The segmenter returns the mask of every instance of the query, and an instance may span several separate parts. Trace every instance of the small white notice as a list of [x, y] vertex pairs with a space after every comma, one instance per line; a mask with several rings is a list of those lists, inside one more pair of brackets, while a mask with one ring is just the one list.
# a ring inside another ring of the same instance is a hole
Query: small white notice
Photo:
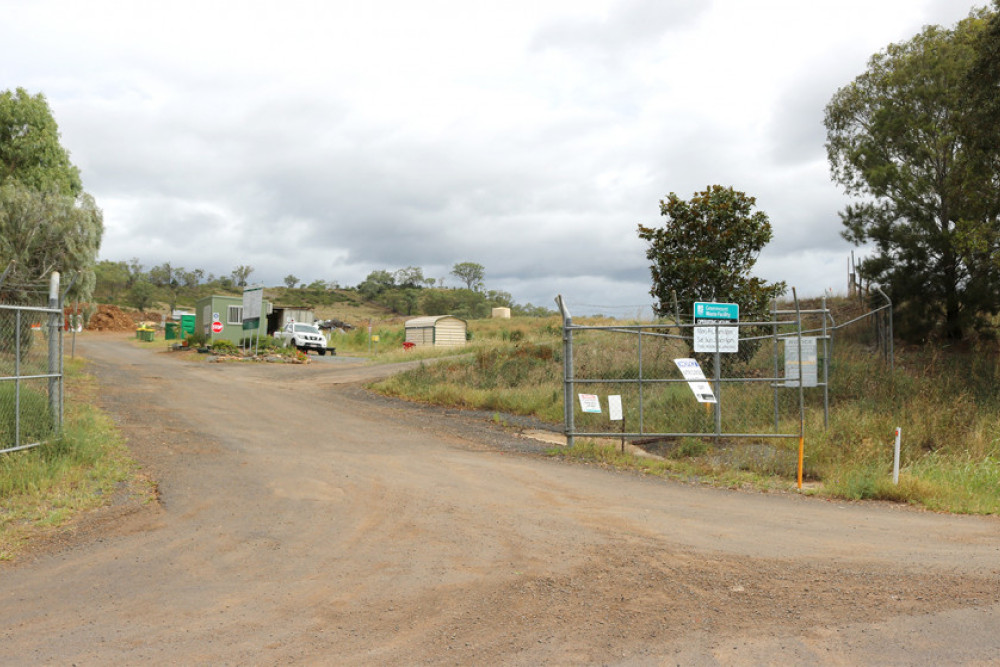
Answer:
[[700, 353], [713, 353], [717, 351], [721, 353], [733, 353], [738, 352], [739, 334], [739, 328], [726, 326], [695, 326], [694, 331], [694, 351]]
[[601, 413], [601, 409], [599, 397], [597, 395], [587, 394], [579, 394], [579, 398], [582, 411], [585, 413]]
[[622, 400], [620, 395], [609, 395], [608, 399], [609, 409], [609, 421], [619, 421], [623, 420]]
[[817, 337], [801, 337], [801, 346], [802, 358], [800, 363], [799, 356], [799, 338], [785, 338], [784, 343], [785, 375], [785, 387], [799, 387], [799, 378], [801, 373], [802, 387], [818, 387], [817, 361], [818, 362]]
[[688, 383], [698, 402], [705, 403], [716, 403], [716, 399], [709, 383], [708, 383], [700, 366], [695, 359], [686, 358], [682, 359], [674, 359], [675, 363]]

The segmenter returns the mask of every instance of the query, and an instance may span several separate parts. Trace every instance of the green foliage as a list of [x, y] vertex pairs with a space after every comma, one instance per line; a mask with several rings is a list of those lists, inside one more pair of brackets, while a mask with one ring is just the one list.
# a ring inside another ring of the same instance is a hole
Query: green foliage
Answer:
[[283, 281], [285, 285], [288, 289], [293, 289], [299, 282], [299, 278], [293, 274], [289, 274], [284, 277]]
[[134, 283], [128, 292], [128, 301], [130, 305], [140, 311], [144, 311], [152, 305], [155, 288], [152, 283], [145, 280], [141, 280]]
[[207, 344], [208, 338], [204, 332], [198, 331], [187, 334], [185, 339], [190, 347], [196, 348], [205, 346]]
[[94, 266], [95, 280], [95, 288], [93, 296], [96, 300], [105, 303], [116, 303], [118, 299], [130, 285], [130, 273], [126, 262], [115, 262], [108, 260], [102, 260]]
[[482, 288], [485, 275], [485, 268], [480, 264], [472, 262], [462, 262], [454, 265], [451, 274], [463, 282], [468, 290], [478, 290]]
[[0, 186], [0, 265], [5, 267], [13, 261], [14, 265], [7, 279], [8, 283], [36, 283], [45, 280], [55, 270], [68, 276], [76, 274], [77, 279], [71, 295], [84, 301], [88, 299], [95, 285], [93, 267], [103, 234], [103, 216], [90, 195], [83, 193], [75, 198], [52, 192], [34, 191], [13, 179]]
[[391, 272], [384, 270], [377, 270], [371, 272], [362, 283], [357, 286], [358, 293], [366, 300], [373, 300], [388, 289], [395, 287], [395, 278]]
[[967, 135], [978, 126], [970, 110], [968, 94], [962, 83], [968, 80], [976, 58], [976, 47], [987, 23], [982, 12], [959, 22], [952, 30], [930, 25], [909, 41], [891, 45], [870, 59], [867, 70], [850, 84], [838, 90], [826, 108], [827, 150], [833, 178], [858, 200], [841, 214], [846, 239], [856, 244], [874, 244], [876, 253], [859, 265], [862, 277], [885, 285], [892, 300], [901, 306], [897, 331], [914, 340], [936, 332], [950, 339], [962, 339], [970, 329], [984, 327], [987, 317], [1000, 310], [1000, 272], [996, 259], [1000, 246], [1000, 184], [995, 156], [973, 147], [982, 144]]
[[[766, 213], [754, 210], [757, 200], [729, 187], [714, 185], [685, 202], [672, 192], [666, 200], [660, 202], [661, 214], [668, 219], [661, 228], [638, 227], [639, 237], [649, 243], [645, 257], [651, 261], [652, 285], [650, 293], [657, 301], [655, 311], [661, 317], [674, 316], [674, 295], [683, 313], [690, 313], [696, 300], [739, 303], [741, 319], [748, 321], [766, 321], [771, 301], [785, 292], [784, 282], [771, 284], [750, 275], [759, 253], [772, 237], [771, 225]], [[741, 342], [741, 358], [752, 358], [759, 343]], [[740, 337], [749, 338], [758, 334], [754, 329], [743, 329]], [[726, 363], [733, 363], [733, 357], [726, 357]]]
[[224, 339], [220, 339], [213, 342], [211, 346], [213, 352], [220, 354], [237, 354], [240, 349], [234, 342]]
[[771, 225], [765, 213], [753, 210], [757, 200], [731, 188], [714, 185], [685, 202], [672, 192], [666, 200], [660, 202], [661, 214], [668, 219], [661, 228], [638, 226], [639, 237], [649, 243], [646, 255], [651, 262], [653, 285], [649, 293], [657, 299], [655, 310], [659, 316], [673, 315], [673, 293], [689, 313], [694, 301], [722, 301], [739, 303], [748, 318], [763, 318], [771, 300], [784, 292], [784, 283], [770, 284], [749, 275], [761, 250], [772, 238]]
[[239, 265], [232, 271], [231, 275], [234, 286], [240, 288], [247, 287], [250, 275], [254, 272], [254, 267], [247, 265]]
[[58, 127], [42, 94], [31, 96], [21, 87], [14, 92], [0, 92], [0, 266], [5, 268], [13, 262], [7, 283], [35, 283], [45, 280], [54, 270], [76, 278], [70, 296], [83, 300], [89, 299], [95, 284], [93, 269], [103, 233], [103, 218], [92, 197], [83, 191], [78, 169], [70, 163], [69, 155], [60, 144]]
[[71, 164], [68, 152], [61, 146], [58, 127], [45, 98], [42, 94], [32, 96], [24, 88], [17, 88], [15, 92], [7, 91], [0, 92], [0, 185], [16, 180], [31, 191], [52, 193], [75, 199], [83, 190], [78, 169]]

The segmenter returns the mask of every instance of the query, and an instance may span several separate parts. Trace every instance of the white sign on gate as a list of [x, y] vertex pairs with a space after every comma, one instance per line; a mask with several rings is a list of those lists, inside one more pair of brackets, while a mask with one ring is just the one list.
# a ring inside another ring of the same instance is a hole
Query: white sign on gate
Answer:
[[621, 395], [608, 395], [609, 417], [609, 421], [622, 421], [623, 419], [622, 399]]
[[801, 337], [801, 343], [802, 359], [800, 364], [799, 357], [799, 338], [784, 338], [785, 380], [784, 386], [789, 387], [799, 387], [799, 377], [801, 371], [802, 387], [814, 387], [818, 385], [818, 375], [817, 370], [818, 362], [817, 337]]
[[698, 402], [705, 403], [716, 403], [716, 399], [713, 392], [710, 384], [708, 383], [700, 366], [695, 359], [686, 358], [684, 359], [674, 359], [675, 363], [688, 383]]
[[[694, 351], [700, 353], [713, 353], [717, 351], [721, 353], [738, 353], [739, 333], [738, 327], [719, 326], [715, 327], [695, 326], [694, 331]], [[718, 341], [718, 350], [715, 348]], [[715, 337], [718, 330], [718, 338]]]

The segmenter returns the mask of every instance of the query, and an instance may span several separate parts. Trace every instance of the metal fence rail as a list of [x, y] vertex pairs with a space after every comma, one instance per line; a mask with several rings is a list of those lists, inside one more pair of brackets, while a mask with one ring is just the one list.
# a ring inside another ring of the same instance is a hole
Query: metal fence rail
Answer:
[[[574, 324], [561, 295], [556, 300], [563, 315], [564, 433], [571, 447], [576, 437], [613, 438], [640, 444], [657, 439], [683, 445], [682, 439], [798, 439], [798, 478], [801, 487], [807, 408], [810, 424], [822, 409], [823, 429], [829, 424], [831, 362], [837, 332], [866, 321], [872, 326], [869, 346], [880, 353], [892, 373], [892, 303], [881, 289], [875, 288], [885, 304], [871, 304], [871, 310], [838, 324], [824, 296], [816, 307], [802, 308], [793, 288], [793, 309], [771, 308], [771, 321], [755, 322], [683, 322], [675, 303], [672, 323], [584, 326]], [[700, 390], [681, 367], [702, 371]]]
[[[705, 323], [683, 323], [599, 326], [576, 326], [560, 297], [563, 320], [564, 363], [564, 432], [571, 447], [575, 437], [598, 437], [630, 439], [703, 437], [714, 438], [803, 438], [805, 398], [802, 383], [781, 374], [778, 364], [779, 348], [789, 339], [801, 349], [804, 331], [801, 313], [793, 319], [708, 325], [707, 335], [715, 338], [714, 352], [691, 354], [695, 335], [706, 336]], [[713, 401], [704, 403], [680, 369], [679, 359], [690, 367], [692, 358], [703, 371]], [[733, 334], [736, 329], [741, 351], [736, 354], [723, 352], [720, 337]], [[621, 406], [614, 424], [611, 419], [612, 400]], [[588, 410], [582, 401], [596, 398], [599, 405]], [[826, 371], [817, 385], [826, 387]], [[606, 399], [609, 413], [600, 407]]]
[[[57, 274], [50, 288], [49, 306], [39, 306], [0, 304], [0, 454], [37, 447], [59, 434], [63, 418], [63, 313], [58, 292]], [[18, 290], [16, 295], [22, 298], [31, 292]]]

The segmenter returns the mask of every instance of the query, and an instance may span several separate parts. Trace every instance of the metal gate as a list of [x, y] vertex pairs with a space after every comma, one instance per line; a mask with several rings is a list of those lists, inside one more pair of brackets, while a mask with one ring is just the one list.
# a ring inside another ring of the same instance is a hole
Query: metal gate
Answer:
[[[54, 274], [49, 293], [49, 306], [0, 304], [0, 454], [36, 447], [57, 436], [62, 426], [63, 410], [63, 314], [59, 292], [58, 274]], [[13, 293], [23, 300], [39, 292], [3, 285], [3, 290], [8, 300]]]

